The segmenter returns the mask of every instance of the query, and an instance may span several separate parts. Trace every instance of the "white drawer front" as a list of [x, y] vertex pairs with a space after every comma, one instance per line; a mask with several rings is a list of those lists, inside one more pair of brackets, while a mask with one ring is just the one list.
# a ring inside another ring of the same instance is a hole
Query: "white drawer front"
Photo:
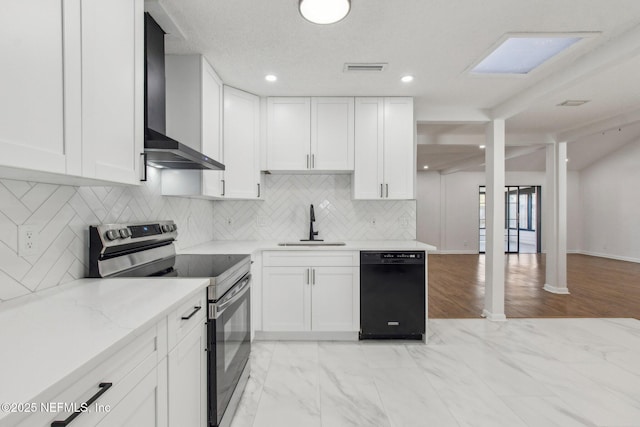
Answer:
[[206, 291], [203, 290], [196, 295], [192, 297], [168, 315], [168, 349], [170, 350], [189, 332], [197, 325], [202, 325], [206, 320], [207, 306]]
[[286, 266], [334, 266], [338, 267], [345, 266], [359, 266], [359, 251], [313, 251], [301, 250], [299, 251], [267, 251], [263, 252], [263, 266], [267, 267]]

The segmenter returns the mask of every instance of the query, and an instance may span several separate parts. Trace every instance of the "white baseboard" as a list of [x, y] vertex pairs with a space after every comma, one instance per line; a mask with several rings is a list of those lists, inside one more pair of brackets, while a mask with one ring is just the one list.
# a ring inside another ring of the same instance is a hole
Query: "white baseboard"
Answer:
[[581, 254], [585, 255], [605, 258], [629, 262], [640, 263], [640, 258], [628, 257], [609, 254], [588, 251], [579, 250], [571, 253]]
[[492, 313], [485, 309], [483, 309], [481, 316], [491, 321], [505, 321], [507, 320], [505, 314], [501, 313]]
[[479, 251], [475, 250], [438, 250], [434, 251], [429, 251], [429, 254], [441, 254], [445, 255], [454, 254], [452, 255], [459, 254], [472, 254], [477, 255]]
[[558, 294], [562, 294], [566, 295], [570, 294], [568, 288], [566, 287], [558, 287], [550, 285], [545, 283], [543, 287], [543, 289], [551, 293]]

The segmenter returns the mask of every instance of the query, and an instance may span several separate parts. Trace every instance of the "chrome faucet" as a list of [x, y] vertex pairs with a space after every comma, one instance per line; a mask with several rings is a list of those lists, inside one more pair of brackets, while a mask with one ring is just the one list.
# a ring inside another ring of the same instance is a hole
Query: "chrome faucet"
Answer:
[[318, 235], [318, 231], [314, 231], [313, 226], [314, 221], [315, 223], [315, 216], [313, 204], [311, 204], [310, 207], [310, 222], [309, 239], [303, 239], [300, 241], [323, 241], [323, 239], [317, 239], [314, 237]]

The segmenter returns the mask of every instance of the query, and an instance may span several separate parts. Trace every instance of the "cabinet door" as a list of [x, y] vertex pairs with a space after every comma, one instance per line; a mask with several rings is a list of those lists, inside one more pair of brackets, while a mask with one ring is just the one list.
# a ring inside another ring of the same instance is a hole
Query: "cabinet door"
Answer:
[[99, 427], [110, 427], [114, 426], [129, 427], [166, 427], [166, 417], [161, 409], [161, 401], [167, 397], [162, 395], [162, 386], [159, 381], [159, 370], [157, 366], [121, 401], [96, 425]]
[[267, 153], [267, 166], [269, 170], [295, 171], [310, 169], [310, 142], [311, 138], [310, 125], [311, 117], [310, 98], [297, 97], [287, 98], [268, 98]]
[[224, 161], [226, 168], [224, 173], [225, 185], [225, 197], [231, 198], [252, 199], [258, 198], [258, 185], [260, 181], [259, 160], [259, 98], [252, 94], [226, 86], [224, 86], [224, 147], [225, 157]]
[[392, 199], [414, 199], [414, 183], [416, 172], [414, 132], [415, 126], [413, 116], [413, 98], [385, 98], [384, 103], [384, 170], [385, 198]]
[[191, 330], [176, 346], [168, 355], [169, 386], [168, 390], [169, 398], [169, 427], [192, 426], [206, 426], [206, 384], [207, 380], [206, 355], [206, 343], [205, 324], [200, 323]]
[[330, 171], [334, 170], [343, 171], [353, 170], [354, 166], [354, 98], [348, 97], [323, 97], [319, 98], [312, 98], [311, 117], [311, 153], [312, 157], [311, 164], [311, 169]]
[[382, 98], [355, 98], [355, 165], [353, 177], [353, 199], [380, 199], [383, 195], [383, 145], [384, 123], [384, 102]]
[[313, 331], [359, 331], [359, 284], [357, 267], [312, 267], [312, 318], [311, 322]]
[[[65, 16], [71, 9], [71, 2], [44, 0], [25, 1], [21, 0], [3, 0], [0, 15], [0, 51], [2, 55], [2, 66], [0, 85], [0, 165], [66, 174], [64, 127], [63, 45], [66, 41], [63, 35], [63, 23], [74, 21], [73, 16]], [[74, 20], [79, 24], [79, 17]]]
[[[223, 96], [223, 86], [222, 82], [213, 69], [202, 57], [202, 142], [201, 147], [202, 153], [222, 163], [225, 163], [222, 138]], [[222, 181], [224, 178], [224, 171], [210, 171], [204, 170], [202, 173], [203, 195], [207, 196], [222, 197]]]
[[306, 267], [264, 267], [263, 272], [263, 331], [310, 331], [310, 269]]
[[142, 0], [82, 0], [82, 136], [83, 176], [128, 184], [138, 184], [140, 177], [140, 156], [143, 150], [144, 124], [143, 95], [144, 85], [144, 4]]

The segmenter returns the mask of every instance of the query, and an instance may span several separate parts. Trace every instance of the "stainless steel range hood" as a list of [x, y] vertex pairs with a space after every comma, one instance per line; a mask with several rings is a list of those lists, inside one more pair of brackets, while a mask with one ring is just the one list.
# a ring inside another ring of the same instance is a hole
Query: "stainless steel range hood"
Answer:
[[145, 153], [147, 164], [163, 168], [174, 169], [200, 169], [225, 170], [224, 165], [184, 144], [171, 138], [166, 135], [166, 97], [165, 74], [164, 39], [165, 32], [147, 12], [145, 17]]

